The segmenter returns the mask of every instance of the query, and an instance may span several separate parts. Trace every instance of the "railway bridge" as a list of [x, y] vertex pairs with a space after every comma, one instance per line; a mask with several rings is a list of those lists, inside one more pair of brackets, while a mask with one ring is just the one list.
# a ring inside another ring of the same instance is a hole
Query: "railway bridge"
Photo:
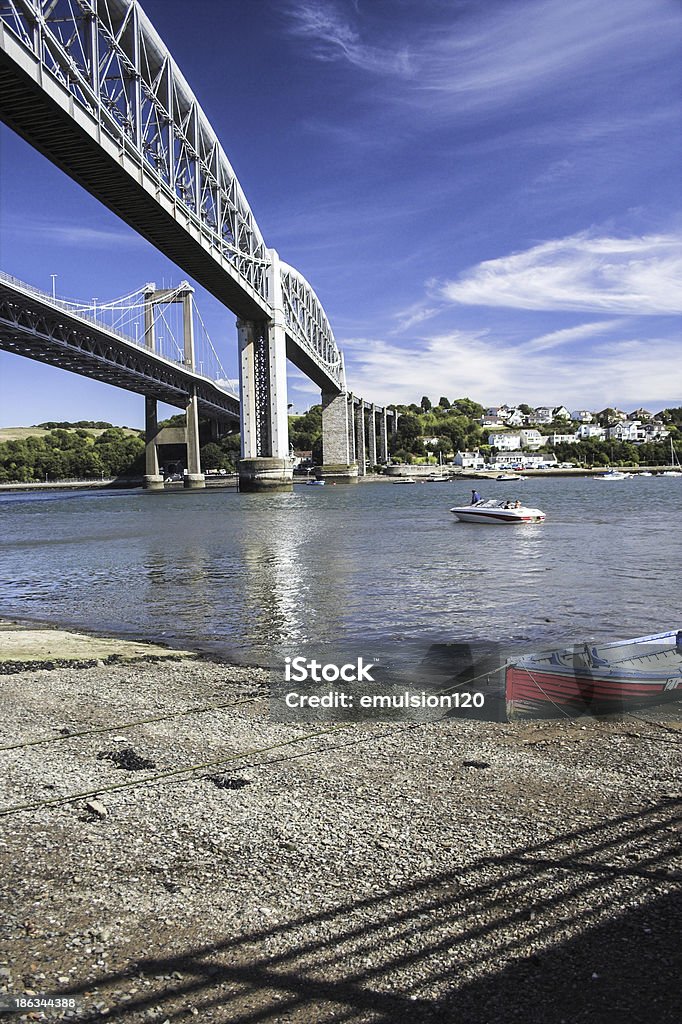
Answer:
[[[145, 394], [148, 485], [156, 486], [153, 451], [159, 398], [186, 409], [190, 485], [203, 485], [198, 449], [192, 454], [199, 413], [218, 423], [239, 415], [241, 433], [240, 486], [247, 491], [291, 488], [292, 470], [288, 441], [286, 364], [288, 359], [320, 388], [323, 412], [324, 476], [352, 482], [365, 472], [366, 460], [373, 464], [387, 459], [387, 431], [395, 427], [396, 412], [367, 404], [347, 391], [343, 359], [323, 306], [308, 281], [265, 242], [227, 155], [185, 77], [137, 0], [2, 0], [0, 7], [0, 119], [153, 244], [235, 314], [239, 359], [239, 400], [196, 371], [189, 328], [183, 343], [182, 368], [168, 369], [146, 329], [143, 353], [132, 339], [116, 338], [94, 322], [85, 327], [54, 298], [3, 278], [0, 347]], [[150, 308], [169, 297], [151, 288], [146, 301]]]

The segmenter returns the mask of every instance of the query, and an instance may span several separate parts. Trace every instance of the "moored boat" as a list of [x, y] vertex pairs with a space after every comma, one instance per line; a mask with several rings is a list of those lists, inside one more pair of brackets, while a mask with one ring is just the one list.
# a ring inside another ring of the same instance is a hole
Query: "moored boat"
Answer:
[[513, 502], [490, 499], [482, 499], [470, 505], [455, 507], [450, 510], [462, 522], [496, 524], [523, 523], [536, 523], [544, 521], [546, 517], [545, 513], [541, 510], [524, 506], [517, 502]]
[[620, 711], [628, 708], [682, 698], [682, 629], [626, 640], [596, 645], [585, 643], [566, 648], [526, 655], [507, 662], [505, 669], [505, 685], [508, 717], [538, 717]]

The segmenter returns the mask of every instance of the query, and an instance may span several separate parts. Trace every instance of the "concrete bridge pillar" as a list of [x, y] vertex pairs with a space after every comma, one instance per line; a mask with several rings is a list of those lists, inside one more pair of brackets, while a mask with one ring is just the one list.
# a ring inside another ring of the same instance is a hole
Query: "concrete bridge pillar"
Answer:
[[388, 435], [387, 410], [385, 406], [379, 413], [379, 449], [378, 456], [380, 464], [386, 464], [388, 461]]
[[351, 454], [349, 422], [349, 410], [348, 395], [344, 392], [339, 394], [322, 392], [323, 463], [321, 477], [337, 482], [357, 482], [357, 467]]
[[368, 425], [368, 458], [372, 472], [377, 464], [377, 414], [375, 405], [370, 403], [367, 407], [369, 412]]
[[158, 430], [157, 401], [154, 397], [145, 397], [145, 463], [144, 488], [151, 490], [163, 490], [164, 481], [159, 471], [158, 451], [156, 441]]
[[[186, 281], [178, 289], [157, 289], [154, 283], [147, 284], [144, 291], [144, 321], [145, 347], [152, 352], [156, 352], [154, 305], [166, 303], [183, 302], [183, 364], [190, 370], [195, 370], [194, 331], [192, 301], [194, 290]], [[185, 408], [186, 424], [183, 437], [187, 447], [187, 473], [184, 477], [184, 486], [189, 489], [205, 488], [205, 478], [201, 471], [199, 439], [198, 404], [196, 389], [192, 388], [188, 396]], [[144, 488], [154, 490], [163, 489], [163, 479], [159, 472], [158, 449], [164, 431], [159, 432], [157, 414], [157, 400], [152, 397], [145, 397], [145, 438], [146, 446]]]
[[361, 478], [366, 475], [366, 452], [365, 429], [365, 403], [363, 399], [360, 399], [358, 404], [355, 408], [355, 430], [356, 456], [358, 467], [358, 474]]
[[256, 491], [291, 490], [293, 486], [293, 464], [289, 455], [286, 368], [286, 339], [281, 287], [279, 259], [275, 251], [270, 249], [269, 291], [274, 313], [272, 321], [238, 321], [241, 410], [241, 458], [239, 468], [240, 491]]
[[348, 434], [349, 458], [351, 464], [357, 463], [356, 455], [355, 432], [355, 416], [354, 412], [355, 406], [355, 400], [352, 394], [347, 394], [347, 414]]
[[198, 401], [195, 387], [188, 398], [186, 408], [187, 467], [188, 472], [184, 476], [184, 487], [190, 489], [196, 489], [205, 487], [205, 477], [201, 471], [200, 458], [199, 433]]

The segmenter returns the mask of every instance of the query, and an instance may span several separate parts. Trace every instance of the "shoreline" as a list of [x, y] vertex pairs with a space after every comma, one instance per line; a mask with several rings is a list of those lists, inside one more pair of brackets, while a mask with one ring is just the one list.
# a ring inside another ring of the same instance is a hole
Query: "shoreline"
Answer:
[[416, 1024], [462, 1019], [469, 1024], [506, 1024], [511, 1015], [527, 1024], [559, 1024], [569, 999], [571, 1021], [583, 1024], [641, 1017], [671, 1024], [676, 1015], [665, 975], [671, 972], [679, 918], [672, 910], [680, 878], [671, 816], [680, 790], [674, 784], [678, 750], [666, 729], [640, 718], [506, 723], [450, 719], [427, 723], [363, 723], [341, 732], [273, 721], [267, 713], [267, 672], [171, 651], [171, 657], [26, 669], [0, 677], [0, 715], [4, 744], [50, 741], [2, 751], [0, 811], [19, 804], [39, 805], [0, 817], [0, 868], [13, 898], [5, 919], [0, 994], [61, 993], [78, 1001], [71, 1020], [163, 1021], [187, 1014], [209, 1024], [257, 1019], [272, 1024], [326, 1024], [335, 1020]]
[[[0, 494], [5, 493], [81, 490], [131, 490], [144, 488], [142, 479], [121, 480], [113, 478], [108, 480], [0, 483]], [[358, 479], [358, 483], [390, 483], [407, 478], [414, 478], [417, 482], [428, 483], [433, 481], [419, 478], [436, 472], [440, 468], [436, 464], [432, 467], [418, 466], [414, 467], [404, 466], [398, 472], [377, 474], [368, 473]], [[523, 470], [523, 477], [544, 478], [549, 477], [582, 478], [601, 476], [615, 467], [606, 466], [597, 468], [555, 469], [542, 470], [534, 469]], [[472, 470], [453, 471], [449, 470], [447, 482], [456, 482], [460, 480], [497, 480], [497, 476], [504, 471]], [[225, 477], [207, 477], [205, 490], [223, 489], [228, 490], [239, 490], [236, 475]], [[648, 472], [655, 476], [660, 476], [671, 467], [661, 466], [617, 466], [617, 470], [636, 476]], [[173, 481], [164, 486], [164, 491], [184, 491], [183, 481]], [[293, 484], [305, 485], [309, 478], [294, 475]]]

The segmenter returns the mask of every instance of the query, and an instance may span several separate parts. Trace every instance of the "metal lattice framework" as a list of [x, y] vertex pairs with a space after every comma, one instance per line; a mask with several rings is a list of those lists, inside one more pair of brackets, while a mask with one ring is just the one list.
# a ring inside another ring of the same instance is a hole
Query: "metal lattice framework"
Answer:
[[[267, 282], [271, 257], [239, 182], [218, 139], [190, 87], [137, 0], [0, 0], [0, 117], [146, 237], [244, 319], [267, 319], [273, 316]], [[312, 368], [320, 383], [341, 384], [340, 356], [328, 321], [309, 283], [289, 267], [283, 270], [283, 288], [287, 306], [287, 322], [294, 348], [301, 347], [301, 363]]]
[[337, 347], [329, 321], [319, 300], [303, 276], [287, 264], [281, 262], [282, 295], [287, 333], [302, 346], [313, 352], [318, 362], [326, 369], [337, 384], [344, 389], [342, 356]]

